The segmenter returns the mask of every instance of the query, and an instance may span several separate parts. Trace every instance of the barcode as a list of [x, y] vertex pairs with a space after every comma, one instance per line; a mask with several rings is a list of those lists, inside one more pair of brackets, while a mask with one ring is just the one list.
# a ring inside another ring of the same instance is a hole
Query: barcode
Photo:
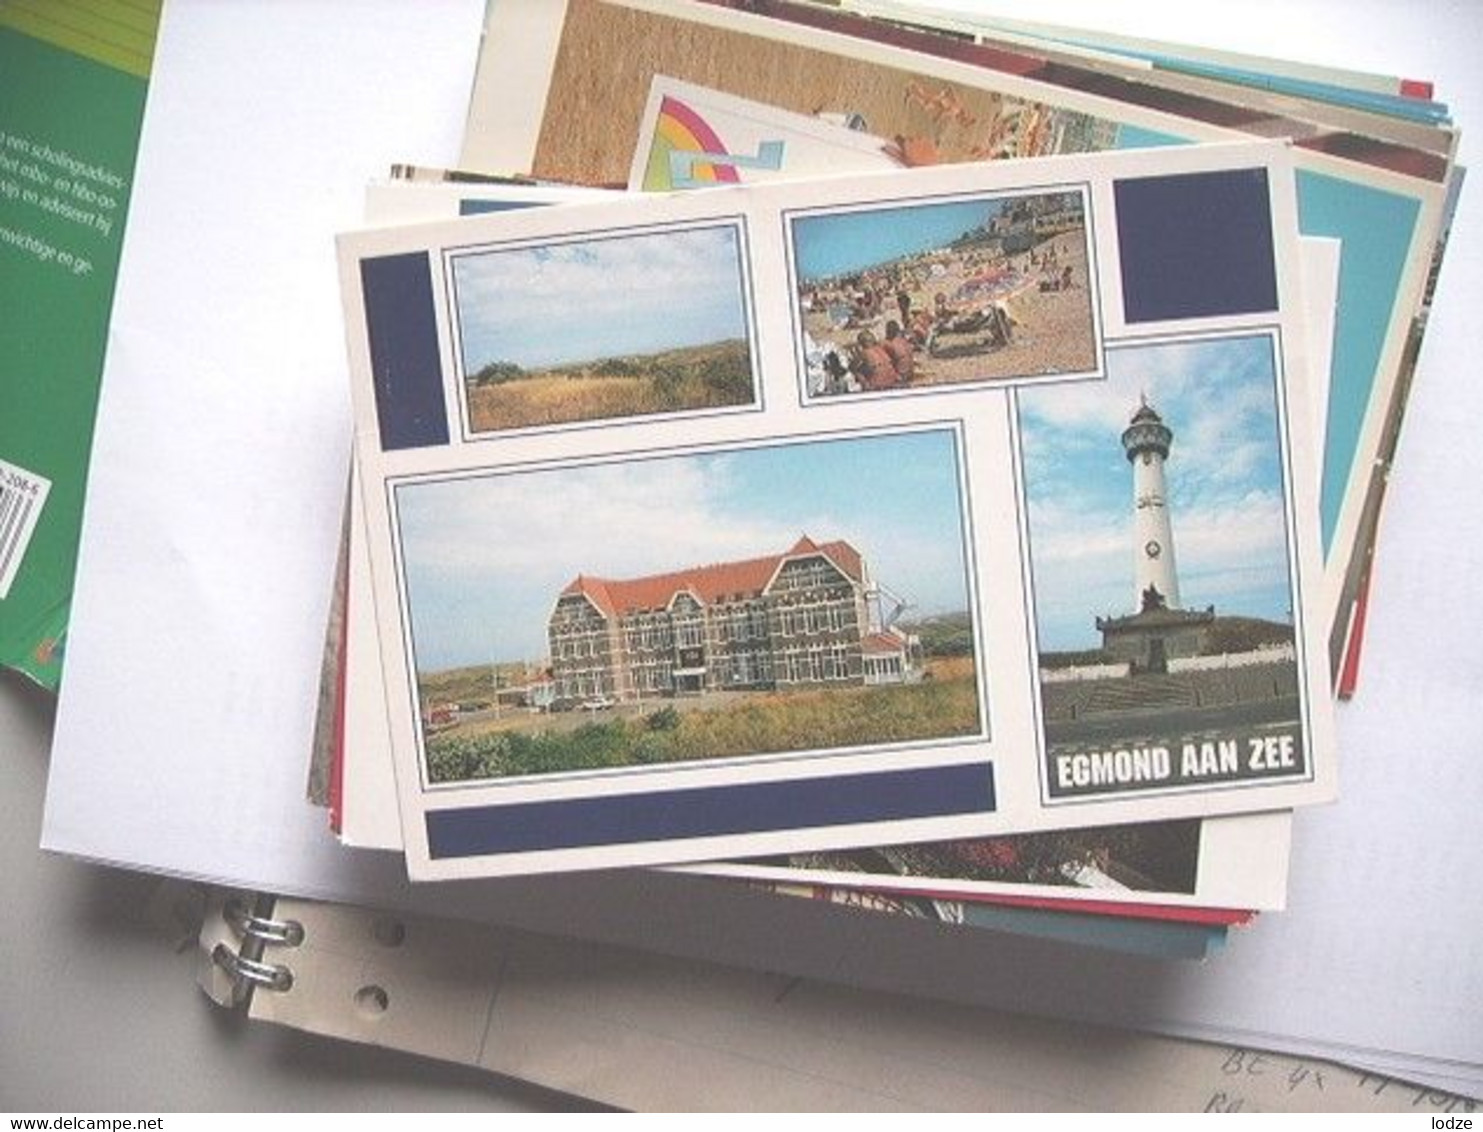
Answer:
[[0, 459], [0, 599], [7, 597], [24, 558], [51, 485], [49, 480]]

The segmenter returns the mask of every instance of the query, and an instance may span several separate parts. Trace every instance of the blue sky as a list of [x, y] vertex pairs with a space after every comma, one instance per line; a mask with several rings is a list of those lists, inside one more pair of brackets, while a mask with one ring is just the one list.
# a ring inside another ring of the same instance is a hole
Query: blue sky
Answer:
[[1286, 536], [1271, 343], [1263, 336], [1108, 349], [1106, 381], [1043, 386], [1018, 392], [1039, 638], [1042, 650], [1083, 649], [1100, 645], [1093, 618], [1134, 612], [1132, 472], [1118, 439], [1144, 394], [1175, 434], [1165, 472], [1183, 605], [1288, 622], [1293, 602], [1288, 585]]
[[998, 215], [1006, 202], [1003, 198], [850, 212], [795, 219], [792, 225], [798, 275], [805, 282], [860, 269], [931, 249], [944, 247], [957, 237]]
[[533, 368], [747, 337], [737, 230], [728, 226], [573, 241], [463, 255], [454, 260], [455, 302], [461, 329], [464, 373], [473, 373], [492, 361], [506, 361]]
[[899, 435], [806, 442], [706, 455], [685, 456], [401, 486], [396, 496], [417, 656], [422, 671], [500, 660], [539, 660], [545, 653], [545, 622], [558, 592], [579, 573], [619, 578], [783, 552], [804, 533], [819, 542], [846, 539], [862, 552], [874, 577], [914, 606], [913, 613], [926, 614], [967, 609], [955, 436], [943, 429]]

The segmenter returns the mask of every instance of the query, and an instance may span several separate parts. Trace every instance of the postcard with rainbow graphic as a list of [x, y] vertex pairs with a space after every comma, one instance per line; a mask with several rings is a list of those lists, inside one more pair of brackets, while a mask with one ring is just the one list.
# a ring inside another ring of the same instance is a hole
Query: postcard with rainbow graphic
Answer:
[[746, 184], [769, 180], [839, 172], [841, 159], [847, 159], [846, 168], [864, 171], [902, 166], [893, 143], [868, 133], [868, 123], [860, 115], [823, 108], [815, 115], [794, 113], [661, 75], [653, 77], [627, 187], [647, 191], [683, 190], [722, 184]]

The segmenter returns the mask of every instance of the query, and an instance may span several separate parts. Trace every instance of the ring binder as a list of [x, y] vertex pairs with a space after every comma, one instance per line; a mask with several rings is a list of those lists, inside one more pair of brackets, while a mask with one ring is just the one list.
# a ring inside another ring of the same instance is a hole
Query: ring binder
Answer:
[[286, 947], [298, 947], [304, 942], [305, 932], [301, 922], [293, 919], [276, 919], [273, 915], [275, 899], [272, 895], [260, 894], [252, 898], [251, 907], [242, 898], [230, 897], [223, 903], [221, 918], [242, 941], [235, 951], [224, 942], [217, 942], [211, 953], [212, 962], [226, 972], [232, 980], [231, 1003], [235, 1008], [249, 1006], [253, 992], [260, 988], [283, 994], [293, 987], [294, 973], [288, 964], [265, 962], [263, 956], [268, 944]]
[[279, 920], [255, 914], [246, 907], [240, 899], [231, 898], [224, 904], [223, 915], [229, 925], [245, 939], [253, 938], [260, 939], [266, 943], [276, 943], [295, 947], [302, 943], [304, 936], [302, 924], [294, 920]]
[[231, 951], [225, 944], [217, 944], [213, 952], [213, 960], [241, 984], [245, 984], [251, 988], [261, 987], [280, 992], [291, 989], [293, 981], [292, 970], [285, 965], [264, 963], [247, 958], [240, 953]]

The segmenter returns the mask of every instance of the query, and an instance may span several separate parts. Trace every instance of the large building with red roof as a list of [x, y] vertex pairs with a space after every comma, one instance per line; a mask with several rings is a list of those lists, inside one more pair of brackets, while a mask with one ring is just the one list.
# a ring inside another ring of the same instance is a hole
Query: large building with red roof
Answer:
[[698, 692], [898, 682], [916, 677], [915, 639], [879, 622], [871, 607], [872, 589], [867, 565], [859, 551], [843, 539], [820, 544], [804, 536], [783, 553], [626, 579], [578, 575], [559, 594], [548, 624], [551, 664], [558, 700], [631, 699]]

